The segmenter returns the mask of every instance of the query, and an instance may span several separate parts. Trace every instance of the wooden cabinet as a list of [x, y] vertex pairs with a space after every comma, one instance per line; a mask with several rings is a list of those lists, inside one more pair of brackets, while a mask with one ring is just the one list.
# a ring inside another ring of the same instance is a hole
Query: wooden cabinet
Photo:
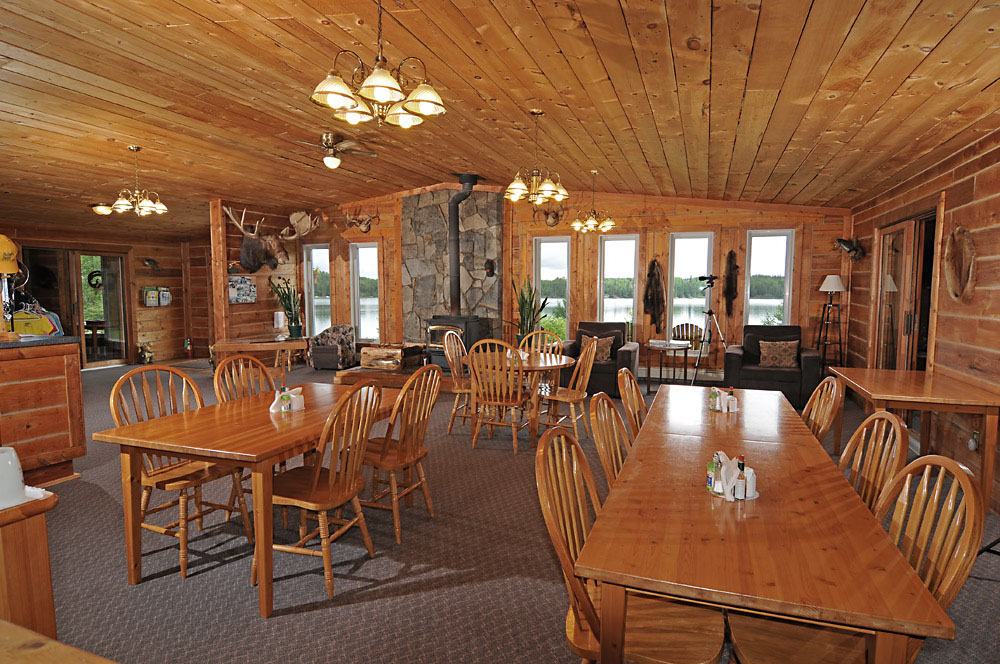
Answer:
[[37, 341], [0, 343], [0, 445], [13, 447], [17, 451], [26, 484], [38, 486], [74, 476], [73, 459], [86, 454], [79, 351], [79, 337], [59, 337]]
[[58, 496], [47, 492], [47, 496], [0, 511], [0, 619], [28, 628], [51, 638], [56, 639], [56, 627], [45, 514], [58, 503]]

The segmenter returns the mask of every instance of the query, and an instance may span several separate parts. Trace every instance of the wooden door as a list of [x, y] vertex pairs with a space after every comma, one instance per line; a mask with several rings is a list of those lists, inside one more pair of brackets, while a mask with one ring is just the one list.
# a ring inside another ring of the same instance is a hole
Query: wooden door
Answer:
[[874, 352], [874, 367], [886, 369], [909, 369], [916, 349], [917, 291], [916, 267], [920, 264], [917, 254], [917, 219], [908, 219], [876, 230], [875, 248], [876, 284], [877, 299]]

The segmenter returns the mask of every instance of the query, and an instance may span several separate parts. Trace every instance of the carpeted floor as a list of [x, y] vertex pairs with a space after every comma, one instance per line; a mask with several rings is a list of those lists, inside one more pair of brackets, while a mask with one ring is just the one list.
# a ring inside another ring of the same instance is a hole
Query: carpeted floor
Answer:
[[[568, 598], [536, 501], [533, 456], [524, 433], [520, 453], [514, 457], [509, 432], [482, 438], [476, 451], [471, 449], [467, 425], [445, 435], [451, 397], [441, 398], [428, 431], [427, 473], [437, 516], [430, 520], [420, 499], [402, 514], [402, 545], [395, 545], [389, 511], [365, 510], [377, 555], [369, 559], [356, 529], [334, 544], [335, 598], [326, 598], [320, 559], [275, 552], [275, 617], [259, 619], [255, 588], [249, 584], [251, 552], [237, 520], [222, 524], [219, 514], [208, 517], [205, 530], [190, 541], [189, 578], [179, 578], [176, 540], [144, 531], [143, 583], [132, 587], [126, 583], [119, 461], [116, 446], [90, 441], [87, 455], [75, 463], [83, 478], [54, 487], [61, 500], [48, 522], [60, 640], [122, 662], [496, 662], [578, 662], [565, 645], [564, 621]], [[949, 612], [959, 628], [956, 642], [930, 641], [924, 646], [919, 662], [1000, 662], [999, 617], [1000, 557], [982, 556]], [[85, 371], [83, 383], [88, 434], [111, 426], [107, 395], [124, 368]], [[215, 403], [207, 363], [183, 366], [194, 376], [209, 403]], [[333, 373], [297, 368], [288, 382], [330, 382]], [[845, 418], [845, 437], [862, 419], [861, 410], [849, 405]], [[604, 482], [592, 441], [585, 442], [599, 486]], [[987, 519], [987, 541], [1000, 535], [1000, 521], [993, 515]], [[295, 533], [282, 530], [276, 514], [276, 540], [291, 541]], [[228, 491], [222, 482], [213, 489], [221, 499]]]

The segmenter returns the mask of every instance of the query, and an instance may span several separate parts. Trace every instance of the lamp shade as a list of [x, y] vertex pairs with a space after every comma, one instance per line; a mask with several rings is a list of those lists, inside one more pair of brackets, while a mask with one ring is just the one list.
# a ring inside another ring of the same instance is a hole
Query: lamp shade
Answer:
[[376, 67], [363, 82], [358, 92], [361, 97], [380, 104], [386, 104], [401, 101], [405, 98], [399, 84], [386, 68]]
[[338, 168], [341, 163], [341, 159], [337, 157], [332, 151], [323, 157], [323, 162], [326, 167], [330, 169], [334, 169]]
[[334, 117], [347, 122], [352, 125], [356, 125], [362, 123], [370, 121], [374, 118], [369, 106], [362, 100], [355, 97], [356, 105], [354, 108], [346, 109], [339, 109], [334, 112]]
[[357, 103], [350, 88], [339, 75], [331, 71], [326, 78], [317, 86], [310, 98], [314, 102], [335, 109], [333, 110], [355, 108]]
[[440, 96], [430, 84], [425, 82], [417, 86], [409, 95], [403, 104], [404, 108], [408, 111], [425, 116], [433, 116], [440, 115], [445, 113], [445, 108]]
[[423, 118], [419, 115], [409, 112], [405, 107], [402, 102], [397, 102], [391, 107], [386, 116], [385, 120], [388, 124], [400, 127], [404, 129], [419, 125], [423, 122]]
[[885, 274], [884, 289], [887, 292], [898, 292], [898, 288], [891, 274]]
[[826, 276], [826, 277], [819, 289], [822, 292], [845, 292], [846, 288], [840, 275], [834, 274]]

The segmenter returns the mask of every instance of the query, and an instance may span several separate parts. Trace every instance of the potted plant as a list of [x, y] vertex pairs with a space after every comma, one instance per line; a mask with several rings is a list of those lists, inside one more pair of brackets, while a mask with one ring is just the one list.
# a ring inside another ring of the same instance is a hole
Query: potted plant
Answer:
[[288, 322], [289, 338], [297, 339], [302, 337], [302, 325], [300, 312], [301, 298], [295, 286], [289, 282], [287, 278], [280, 278], [276, 281], [270, 276], [268, 280], [271, 289], [275, 294], [286, 314]]
[[518, 289], [512, 279], [512, 286], [516, 292], [516, 299], [517, 311], [519, 319], [516, 325], [518, 330], [517, 335], [518, 345], [525, 336], [538, 329], [542, 317], [542, 313], [548, 302], [548, 297], [540, 300], [538, 290], [534, 288], [530, 281], [526, 278], [522, 286]]

